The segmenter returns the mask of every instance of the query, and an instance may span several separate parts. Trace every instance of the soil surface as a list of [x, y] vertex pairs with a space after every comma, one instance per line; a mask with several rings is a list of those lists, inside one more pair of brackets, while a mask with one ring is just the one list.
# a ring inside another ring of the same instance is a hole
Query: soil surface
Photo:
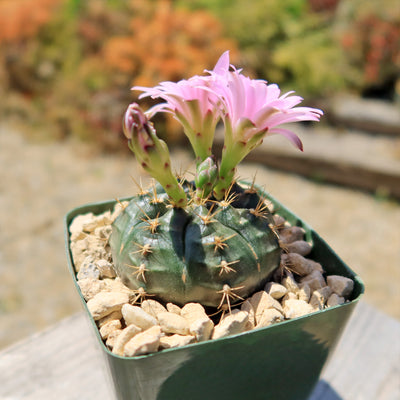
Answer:
[[[0, 349], [52, 324], [66, 316], [81, 310], [81, 305], [67, 268], [63, 230], [63, 216], [71, 209], [81, 204], [133, 195], [137, 189], [131, 177], [137, 180], [146, 175], [138, 168], [133, 155], [97, 155], [86, 145], [69, 141], [53, 143], [31, 143], [14, 129], [1, 126], [0, 131], [0, 324]], [[400, 267], [400, 204], [378, 198], [362, 192], [314, 182], [295, 175], [282, 173], [253, 164], [244, 163], [239, 169], [239, 176], [251, 181], [255, 173], [258, 183], [317, 230], [346, 263], [361, 276], [366, 285], [365, 300], [400, 320]], [[177, 170], [184, 170], [193, 165], [190, 156], [183, 150], [176, 150], [171, 156]]]

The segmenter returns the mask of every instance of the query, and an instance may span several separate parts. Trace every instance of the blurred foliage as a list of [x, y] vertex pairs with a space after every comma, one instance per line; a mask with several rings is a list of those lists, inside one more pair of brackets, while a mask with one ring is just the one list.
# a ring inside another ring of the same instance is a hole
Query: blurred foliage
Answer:
[[[255, 0], [248, 2], [237, 0], [0, 0], [0, 118], [14, 119], [25, 122], [31, 136], [33, 132], [51, 132], [51, 136], [60, 139], [70, 135], [98, 143], [97, 149], [116, 150], [125, 149], [121, 126], [122, 115], [128, 103], [136, 100], [139, 93], [133, 93], [128, 89], [133, 85], [152, 86], [164, 80], [180, 80], [211, 68], [224, 50], [231, 49], [231, 61], [236, 65], [245, 65], [246, 73], [279, 84], [283, 90], [295, 90], [307, 99], [328, 96], [349, 88], [363, 94], [372, 87], [399, 84], [400, 54], [400, 3], [396, 0], [381, 0], [377, 2], [365, 0]], [[159, 132], [173, 140], [181, 140], [181, 130], [175, 122], [164, 117], [158, 123]]]
[[220, 22], [207, 11], [192, 11], [174, 8], [172, 2], [167, 0], [152, 1], [134, 0], [131, 4], [134, 17], [130, 21], [128, 34], [123, 36], [115, 36], [106, 41], [104, 48], [105, 63], [115, 71], [127, 75], [135, 85], [150, 86], [164, 80], [176, 81], [200, 73], [206, 68], [210, 68], [226, 49], [231, 49], [231, 56], [235, 59], [237, 53], [235, 41], [222, 37], [222, 30]]
[[305, 96], [325, 96], [341, 88], [345, 85], [343, 70], [344, 65], [341, 50], [336, 41], [331, 28], [332, 12], [332, 4], [320, 4], [318, 12], [314, 12], [306, 0], [254, 0], [250, 3], [237, 0], [180, 0], [180, 5], [197, 9], [208, 9], [220, 18], [224, 25], [227, 35], [237, 40], [243, 59], [243, 64], [251, 66], [257, 76], [272, 82], [278, 83], [284, 90], [294, 89]]
[[349, 69], [353, 73], [352, 86], [364, 93], [377, 92], [390, 97], [394, 96], [395, 85], [400, 83], [400, 2], [396, 0], [381, 0], [377, 2], [372, 2], [368, 0], [343, 0], [338, 11], [337, 24]]
[[42, 26], [46, 24], [51, 18], [54, 10], [61, 0], [0, 0], [0, 43], [11, 43], [20, 42], [28, 38], [32, 38]]
[[[35, 35], [25, 42], [26, 34], [14, 35], [6, 45], [0, 44], [1, 55], [12, 51], [14, 55], [12, 68], [0, 58], [0, 90], [7, 92], [7, 101], [0, 104], [0, 113], [17, 117], [28, 123], [30, 129], [36, 127], [52, 132], [54, 137], [61, 138], [72, 135], [86, 140], [95, 141], [100, 149], [109, 151], [125, 148], [121, 125], [122, 115], [129, 102], [136, 100], [139, 93], [131, 93], [129, 89], [134, 84], [153, 86], [163, 80], [179, 80], [201, 72], [205, 68], [211, 68], [225, 48], [231, 48], [233, 57], [238, 53], [235, 40], [223, 38], [221, 23], [207, 11], [176, 10], [170, 0], [141, 1], [137, 0], [30, 0], [30, 8], [34, 8], [33, 3], [57, 6], [56, 12], [36, 26]], [[161, 134], [168, 132], [172, 139], [181, 139], [181, 129], [172, 120], [162, 119], [159, 125]], [[17, 0], [13, 4], [26, 7], [29, 0], [21, 0], [21, 5]], [[18, 47], [21, 37], [24, 41], [23, 47]]]

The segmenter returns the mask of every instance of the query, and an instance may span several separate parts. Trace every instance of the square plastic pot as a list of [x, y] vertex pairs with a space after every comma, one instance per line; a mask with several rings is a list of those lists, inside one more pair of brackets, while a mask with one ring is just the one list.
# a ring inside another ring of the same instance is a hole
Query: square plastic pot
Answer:
[[109, 201], [85, 205], [71, 210], [65, 217], [65, 238], [69, 269], [82, 302], [106, 359], [114, 382], [117, 398], [123, 400], [233, 400], [240, 399], [263, 400], [307, 400], [318, 380], [323, 367], [336, 345], [347, 322], [364, 291], [364, 286], [361, 280], [335, 253], [321, 237], [310, 227], [276, 200], [268, 196], [277, 211], [293, 225], [302, 226], [306, 231], [306, 238], [313, 241], [313, 251], [308, 257], [321, 263], [327, 275], [342, 275], [354, 280], [354, 288], [350, 302], [315, 312], [315, 313], [230, 337], [203, 342], [139, 357], [120, 357], [115, 355], [104, 345], [94, 321], [91, 317], [76, 280], [76, 273], [70, 249], [69, 225], [75, 216], [91, 212], [97, 215], [113, 208], [116, 201]]

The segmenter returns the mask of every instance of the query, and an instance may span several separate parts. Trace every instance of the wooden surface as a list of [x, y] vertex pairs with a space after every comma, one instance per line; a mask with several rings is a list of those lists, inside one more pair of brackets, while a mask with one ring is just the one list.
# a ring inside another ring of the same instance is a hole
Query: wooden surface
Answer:
[[[17, 400], [22, 399], [39, 400], [110, 400], [114, 399], [112, 384], [108, 374], [106, 365], [88, 321], [82, 312], [64, 320], [55, 326], [5, 350], [0, 353], [0, 400]], [[332, 358], [323, 372], [320, 380], [310, 400], [400, 400], [400, 322], [381, 313], [364, 303], [360, 303], [354, 313]]]

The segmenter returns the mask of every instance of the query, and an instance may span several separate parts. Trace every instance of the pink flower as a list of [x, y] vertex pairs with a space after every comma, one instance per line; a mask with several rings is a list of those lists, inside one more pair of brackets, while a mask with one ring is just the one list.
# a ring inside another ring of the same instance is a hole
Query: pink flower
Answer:
[[281, 134], [291, 140], [295, 146], [302, 150], [302, 143], [295, 133], [289, 130], [279, 127], [282, 124], [297, 121], [318, 121], [323, 112], [317, 109], [308, 107], [296, 107], [303, 99], [298, 96], [294, 96], [291, 91], [282, 96], [279, 87], [275, 84], [269, 84], [263, 80], [255, 80], [242, 75], [240, 70], [229, 71], [229, 55], [225, 52], [211, 73], [216, 83], [214, 90], [219, 102], [228, 135], [232, 135], [232, 141], [238, 143], [246, 143], [250, 140], [257, 138], [261, 141], [266, 135]]
[[213, 71], [209, 72], [213, 83], [212, 88], [218, 99], [217, 104], [225, 126], [224, 148], [219, 169], [219, 181], [214, 188], [214, 192], [217, 198], [223, 198], [234, 178], [237, 164], [252, 150], [260, 144], [267, 135], [280, 134], [286, 137], [298, 148], [302, 150], [303, 146], [301, 141], [295, 133], [280, 126], [285, 123], [297, 121], [318, 121], [322, 114], [322, 110], [306, 107], [295, 107], [302, 101], [301, 97], [292, 95], [293, 91], [282, 95], [279, 88], [276, 84], [269, 84], [263, 80], [254, 80], [241, 74], [241, 70], [237, 70], [229, 64], [229, 53], [225, 52], [221, 57]]

